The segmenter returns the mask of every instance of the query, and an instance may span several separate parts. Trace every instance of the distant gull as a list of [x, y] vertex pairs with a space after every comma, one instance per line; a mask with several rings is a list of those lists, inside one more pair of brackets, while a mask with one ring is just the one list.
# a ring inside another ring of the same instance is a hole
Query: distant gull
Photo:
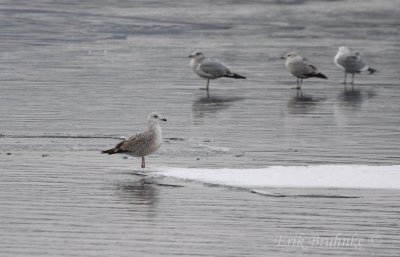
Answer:
[[145, 156], [149, 155], [153, 153], [158, 149], [159, 149], [162, 143], [162, 133], [161, 128], [158, 122], [161, 121], [168, 121], [156, 112], [151, 112], [148, 117], [148, 126], [146, 130], [118, 143], [115, 147], [107, 150], [102, 151], [102, 153], [106, 153], [110, 155], [118, 153], [122, 153], [136, 157], [142, 157], [142, 162], [141, 167], [145, 169]]
[[347, 73], [351, 73], [352, 75], [352, 79], [351, 84], [354, 84], [354, 81], [355, 73], [360, 73], [364, 71], [368, 71], [371, 74], [376, 73], [374, 72], [378, 71], [372, 68], [361, 59], [361, 56], [359, 52], [352, 52], [348, 47], [342, 46], [338, 48], [338, 51], [334, 59], [335, 64], [344, 71], [344, 84], [348, 83], [347, 82]]
[[294, 52], [290, 52], [280, 58], [282, 59], [286, 59], [285, 64], [285, 65], [290, 73], [297, 78], [297, 86], [298, 94], [300, 89], [300, 95], [301, 93], [301, 88], [303, 79], [309, 78], [312, 77], [316, 77], [326, 79], [328, 77], [318, 71], [316, 67], [307, 59]]
[[225, 77], [237, 79], [245, 79], [246, 77], [240, 75], [232, 72], [230, 68], [226, 65], [218, 60], [213, 58], [206, 58], [204, 54], [195, 50], [189, 57], [191, 60], [190, 64], [193, 70], [196, 74], [202, 78], [207, 79], [207, 83], [206, 88], [200, 88], [208, 91], [209, 87], [209, 79], [216, 79], [221, 77]]

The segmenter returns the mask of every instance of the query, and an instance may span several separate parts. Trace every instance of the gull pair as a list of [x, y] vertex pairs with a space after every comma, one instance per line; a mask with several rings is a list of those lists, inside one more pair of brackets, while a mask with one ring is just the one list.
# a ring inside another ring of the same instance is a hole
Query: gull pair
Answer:
[[[361, 57], [360, 52], [352, 52], [348, 47], [340, 46], [334, 60], [335, 64], [344, 71], [344, 83], [346, 86], [347, 80], [347, 75], [349, 72], [352, 76], [351, 84], [354, 85], [354, 80], [355, 74], [367, 71], [371, 74], [377, 71], [370, 67]], [[327, 79], [327, 76], [319, 72], [315, 66], [307, 59], [294, 52], [290, 52], [281, 58], [286, 60], [285, 65], [290, 73], [297, 78], [297, 88], [301, 95], [301, 87], [303, 79], [314, 77], [325, 79]]]

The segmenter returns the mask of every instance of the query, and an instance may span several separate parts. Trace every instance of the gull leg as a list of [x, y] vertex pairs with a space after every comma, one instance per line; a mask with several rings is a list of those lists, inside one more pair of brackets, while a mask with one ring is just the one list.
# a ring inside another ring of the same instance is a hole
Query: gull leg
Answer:
[[200, 88], [200, 90], [207, 90], [208, 92], [209, 88], [209, 79], [207, 79], [207, 83], [205, 88]]
[[300, 88], [299, 86], [300, 93], [300, 97], [302, 97], [302, 83], [303, 79], [301, 77], [300, 80]]
[[351, 83], [352, 87], [352, 91], [354, 92], [354, 81], [355, 73], [352, 73], [352, 79]]
[[302, 84], [302, 80], [301, 78], [297, 78], [297, 86], [296, 88], [297, 92], [296, 96], [297, 94], [297, 98], [301, 97], [302, 95], [302, 87], [301, 89]]
[[141, 168], [145, 168], [145, 157], [144, 156], [140, 157], [142, 158], [142, 161]]
[[343, 82], [345, 86], [347, 83], [347, 73], [345, 70], [344, 75], [344, 82]]

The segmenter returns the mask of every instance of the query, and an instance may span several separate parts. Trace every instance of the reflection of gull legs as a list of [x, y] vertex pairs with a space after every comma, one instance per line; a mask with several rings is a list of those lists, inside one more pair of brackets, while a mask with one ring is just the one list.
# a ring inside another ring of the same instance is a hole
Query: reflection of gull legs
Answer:
[[[347, 76], [348, 72], [345, 71], [344, 74], [344, 87], [346, 91], [347, 89]], [[354, 90], [354, 85], [355, 73], [351, 73], [352, 78], [350, 83], [352, 86], [352, 90]]]
[[[352, 86], [353, 89], [354, 87], [354, 85], [355, 73], [351, 73], [352, 78], [350, 83]], [[347, 80], [347, 73], [345, 70], [344, 75], [344, 84], [346, 90]]]
[[352, 79], [351, 83], [352, 87], [352, 91], [354, 91], [354, 83], [355, 73], [352, 73]]
[[297, 97], [303, 96], [302, 95], [302, 83], [303, 79], [299, 78], [297, 78], [297, 88], [296, 86], [297, 93]]
[[207, 94], [207, 98], [210, 99], [209, 92], [209, 83], [210, 79], [207, 79], [207, 83], [205, 88], [200, 88], [200, 90], [206, 90]]

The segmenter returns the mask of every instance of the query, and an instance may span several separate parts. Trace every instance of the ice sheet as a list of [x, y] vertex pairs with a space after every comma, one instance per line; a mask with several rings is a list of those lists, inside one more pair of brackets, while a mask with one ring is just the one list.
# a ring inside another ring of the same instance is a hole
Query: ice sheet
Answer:
[[156, 170], [156, 174], [166, 176], [176, 177], [174, 178], [231, 186], [252, 187], [295, 187], [318, 188], [361, 188], [400, 189], [400, 165], [390, 166], [345, 165], [316, 165], [314, 166], [272, 166], [264, 168], [254, 169], [209, 169], [161, 167]]

